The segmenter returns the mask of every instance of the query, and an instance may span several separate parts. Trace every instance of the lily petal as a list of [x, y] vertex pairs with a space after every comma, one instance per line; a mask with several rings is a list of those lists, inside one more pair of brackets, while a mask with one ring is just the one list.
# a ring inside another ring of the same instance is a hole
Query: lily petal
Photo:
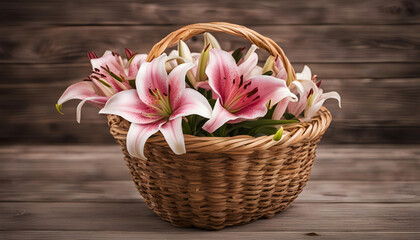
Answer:
[[146, 142], [149, 137], [158, 131], [160, 126], [165, 122], [163, 121], [153, 122], [155, 123], [145, 124], [138, 124], [132, 123], [130, 127], [128, 132], [126, 142], [127, 140], [127, 149], [130, 155], [134, 156], [139, 158], [146, 159], [145, 155], [144, 154], [144, 147]]
[[209, 81], [199, 81], [201, 82], [197, 82], [195, 86], [196, 89], [201, 88], [205, 89], [206, 90], [211, 90], [211, 88], [208, 82]]
[[165, 63], [167, 58], [167, 54], [162, 54], [157, 58], [150, 62], [146, 62], [142, 64], [138, 72], [136, 79], [136, 86], [139, 96], [142, 96], [142, 101], [149, 105], [154, 103], [156, 99], [151, 95], [150, 90], [157, 89], [167, 94], [168, 89], [167, 80], [167, 73], [165, 67]]
[[220, 104], [220, 100], [218, 98], [215, 105], [215, 106], [213, 110], [211, 118], [204, 124], [202, 128], [210, 133], [214, 132], [216, 130], [224, 124], [229, 121], [235, 120], [239, 118], [238, 117], [228, 111]]
[[114, 114], [120, 116], [133, 123], [141, 124], [145, 124], [149, 123], [154, 122], [160, 119], [161, 117], [154, 108], [148, 106], [142, 102], [137, 93], [135, 89], [131, 89], [116, 94], [109, 99], [104, 108], [99, 111], [100, 114]]
[[205, 97], [195, 90], [188, 88], [183, 91], [183, 92], [181, 97], [171, 116], [171, 120], [183, 116], [187, 116], [192, 114], [196, 114], [206, 118], [210, 118], [212, 111], [211, 107], [208, 101]]
[[131, 61], [129, 67], [129, 71], [128, 73], [129, 77], [135, 78], [136, 77], [140, 67], [145, 61], [146, 63], [147, 54], [136, 54], [132, 60]]
[[161, 126], [160, 129], [161, 132], [165, 138], [166, 141], [174, 153], [178, 155], [186, 153], [184, 138], [183, 132], [182, 129], [182, 117], [178, 117], [169, 121]]
[[75, 99], [80, 99], [82, 100], [89, 97], [100, 97], [97, 92], [96, 92], [94, 84], [92, 82], [84, 81], [73, 84], [67, 88], [57, 102], [60, 105], [70, 100]]
[[183, 63], [178, 66], [172, 70], [168, 77], [169, 79], [170, 92], [169, 93], [171, 103], [172, 107], [178, 105], [178, 102], [182, 95], [184, 90], [185, 90], [185, 78], [186, 74], [194, 65], [191, 63]]
[[99, 74], [101, 78], [115, 89], [115, 90], [119, 91], [126, 90], [122, 88], [121, 88], [116, 79], [110, 74], [107, 72], [109, 71], [119, 77], [123, 75], [125, 75], [125, 69], [123, 63], [123, 62], [120, 56], [108, 50], [109, 51], [106, 51], [102, 57], [98, 58], [94, 58], [90, 60], [92, 65], [93, 72]]
[[275, 64], [275, 69], [276, 74], [277, 72], [276, 77], [284, 80], [287, 80], [287, 73], [283, 63], [280, 58], [281, 57], [277, 57]]
[[104, 106], [109, 98], [110, 97], [104, 97], [98, 96], [100, 97], [92, 97], [86, 98], [79, 103], [76, 110], [76, 120], [79, 124], [81, 120], [81, 109], [86, 102], [90, 102], [91, 104], [101, 108], [102, 107]]
[[251, 74], [258, 62], [258, 55], [254, 52], [252, 52], [246, 60], [241, 63], [238, 67], [239, 72], [242, 76], [243, 74], [244, 79], [248, 79], [251, 75]]
[[326, 100], [332, 98], [337, 100], [339, 104], [340, 109], [341, 107], [341, 99], [340, 95], [336, 92], [330, 92], [323, 94], [322, 95], [322, 91], [320, 91], [321, 94], [319, 98], [313, 105], [306, 108], [304, 113], [304, 117], [303, 121], [309, 121], [319, 110], [322, 106]]
[[341, 108], [341, 97], [337, 92], [333, 91], [331, 92], [325, 93], [321, 95], [320, 100], [326, 100], [332, 98], [337, 100], [340, 108]]
[[206, 69], [206, 73], [209, 79], [209, 84], [216, 94], [223, 100], [227, 98], [230, 92], [233, 85], [232, 81], [239, 79], [239, 74], [237, 66], [235, 61], [231, 55], [227, 52], [222, 50], [216, 49], [210, 50], [209, 62]]
[[272, 118], [272, 119], [276, 120], [280, 120], [283, 116], [290, 101], [290, 99], [286, 98], [284, 98], [278, 103], [273, 113]]
[[311, 80], [312, 78], [311, 72], [310, 68], [306, 65], [305, 64], [303, 71], [300, 73], [296, 73], [296, 79], [301, 80]]

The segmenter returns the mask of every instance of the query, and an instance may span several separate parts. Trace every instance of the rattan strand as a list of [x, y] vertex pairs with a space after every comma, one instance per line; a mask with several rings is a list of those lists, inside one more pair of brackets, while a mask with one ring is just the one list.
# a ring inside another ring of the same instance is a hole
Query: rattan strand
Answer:
[[[110, 132], [121, 146], [134, 183], [148, 206], [160, 217], [176, 226], [185, 227], [194, 227], [209, 229], [221, 229], [227, 226], [244, 224], [262, 217], [271, 218], [276, 213], [285, 210], [300, 193], [308, 180], [315, 157], [316, 146], [331, 122], [331, 113], [323, 106], [316, 116], [309, 122], [284, 126], [283, 138], [278, 142], [272, 140], [273, 136], [265, 136], [256, 138], [249, 136], [221, 137], [198, 137], [184, 134], [187, 153], [183, 155], [174, 155], [161, 134], [157, 134], [148, 140], [145, 147], [146, 160], [135, 158], [129, 155], [126, 146], [126, 136], [130, 123], [120, 117], [113, 115], [108, 116]], [[195, 24], [187, 26], [170, 34], [154, 46], [149, 55], [149, 61], [157, 56], [180, 39], [187, 39], [192, 36], [207, 31], [219, 31], [243, 37], [274, 55], [278, 54], [282, 59], [289, 72], [294, 76], [294, 71], [283, 52], [272, 40], [242, 26], [224, 23], [211, 23], [207, 24]]]

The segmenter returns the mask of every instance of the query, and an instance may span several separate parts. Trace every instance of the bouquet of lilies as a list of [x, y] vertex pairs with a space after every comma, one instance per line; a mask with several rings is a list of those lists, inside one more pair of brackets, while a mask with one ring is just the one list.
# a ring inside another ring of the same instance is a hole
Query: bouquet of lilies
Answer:
[[126, 59], [116, 53], [107, 50], [101, 58], [93, 52], [88, 53], [92, 67], [92, 73], [84, 81], [76, 83], [67, 88], [56, 104], [57, 110], [61, 113], [62, 104], [72, 99], [82, 100], [77, 107], [77, 121], [80, 122], [82, 105], [87, 102], [100, 108], [100, 114], [113, 114], [122, 117], [131, 123], [127, 136], [127, 149], [132, 156], [145, 159], [144, 146], [148, 138], [160, 131], [175, 154], [182, 154], [186, 152], [184, 140], [184, 135], [224, 137], [239, 135], [249, 135], [253, 136], [270, 135], [277, 141], [281, 139], [284, 124], [310, 121], [321, 107], [326, 99], [332, 98], [337, 99], [340, 106], [340, 95], [336, 92], [324, 93], [320, 86], [322, 81], [318, 81], [306, 65], [302, 72], [296, 74], [296, 81], [286, 72], [281, 59], [270, 56], [262, 67], [258, 66], [257, 46], [252, 45], [246, 53], [243, 47], [230, 52], [222, 50], [217, 40], [210, 33], [204, 33], [204, 49], [199, 53], [191, 53], [185, 41], [179, 41], [177, 50], [173, 50], [169, 55], [163, 54], [150, 62], [146, 62], [147, 55], [134, 53], [126, 48]]

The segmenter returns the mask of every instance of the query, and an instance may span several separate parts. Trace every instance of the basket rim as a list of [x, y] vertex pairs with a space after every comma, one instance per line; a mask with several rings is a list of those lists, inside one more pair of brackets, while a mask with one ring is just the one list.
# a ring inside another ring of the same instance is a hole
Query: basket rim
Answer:
[[[331, 122], [332, 118], [331, 114], [326, 107], [323, 106], [313, 118], [308, 122], [284, 125], [284, 130], [282, 139], [279, 141], [272, 140], [274, 135], [255, 137], [247, 135], [239, 135], [231, 137], [203, 137], [184, 134], [184, 139], [187, 152], [207, 152], [211, 151], [228, 152], [234, 152], [262, 150], [268, 149], [275, 145], [283, 148], [301, 142], [308, 142], [324, 134]], [[126, 140], [126, 136], [128, 132], [129, 123], [121, 117], [114, 115], [108, 115], [108, 121], [111, 128], [111, 134], [118, 140]], [[169, 148], [162, 134], [158, 132], [148, 139], [146, 145], [154, 145]], [[118, 125], [111, 123], [117, 119]]]

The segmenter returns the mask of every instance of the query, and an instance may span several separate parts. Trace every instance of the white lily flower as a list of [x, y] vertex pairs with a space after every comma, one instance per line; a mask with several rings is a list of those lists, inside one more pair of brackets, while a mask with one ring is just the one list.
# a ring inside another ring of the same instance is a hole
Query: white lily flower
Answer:
[[273, 119], [281, 119], [285, 111], [297, 117], [301, 115], [303, 111], [304, 116], [300, 121], [309, 121], [318, 111], [322, 106], [325, 101], [330, 98], [335, 98], [338, 102], [341, 109], [341, 100], [340, 96], [337, 92], [333, 92], [323, 93], [323, 90], [319, 88], [321, 81], [315, 84], [316, 76], [312, 77], [311, 71], [309, 67], [305, 65], [302, 72], [296, 74], [296, 80], [292, 82], [289, 86], [290, 91], [296, 95], [300, 99], [296, 102], [289, 101], [286, 99], [279, 103], [278, 104], [273, 114]]

